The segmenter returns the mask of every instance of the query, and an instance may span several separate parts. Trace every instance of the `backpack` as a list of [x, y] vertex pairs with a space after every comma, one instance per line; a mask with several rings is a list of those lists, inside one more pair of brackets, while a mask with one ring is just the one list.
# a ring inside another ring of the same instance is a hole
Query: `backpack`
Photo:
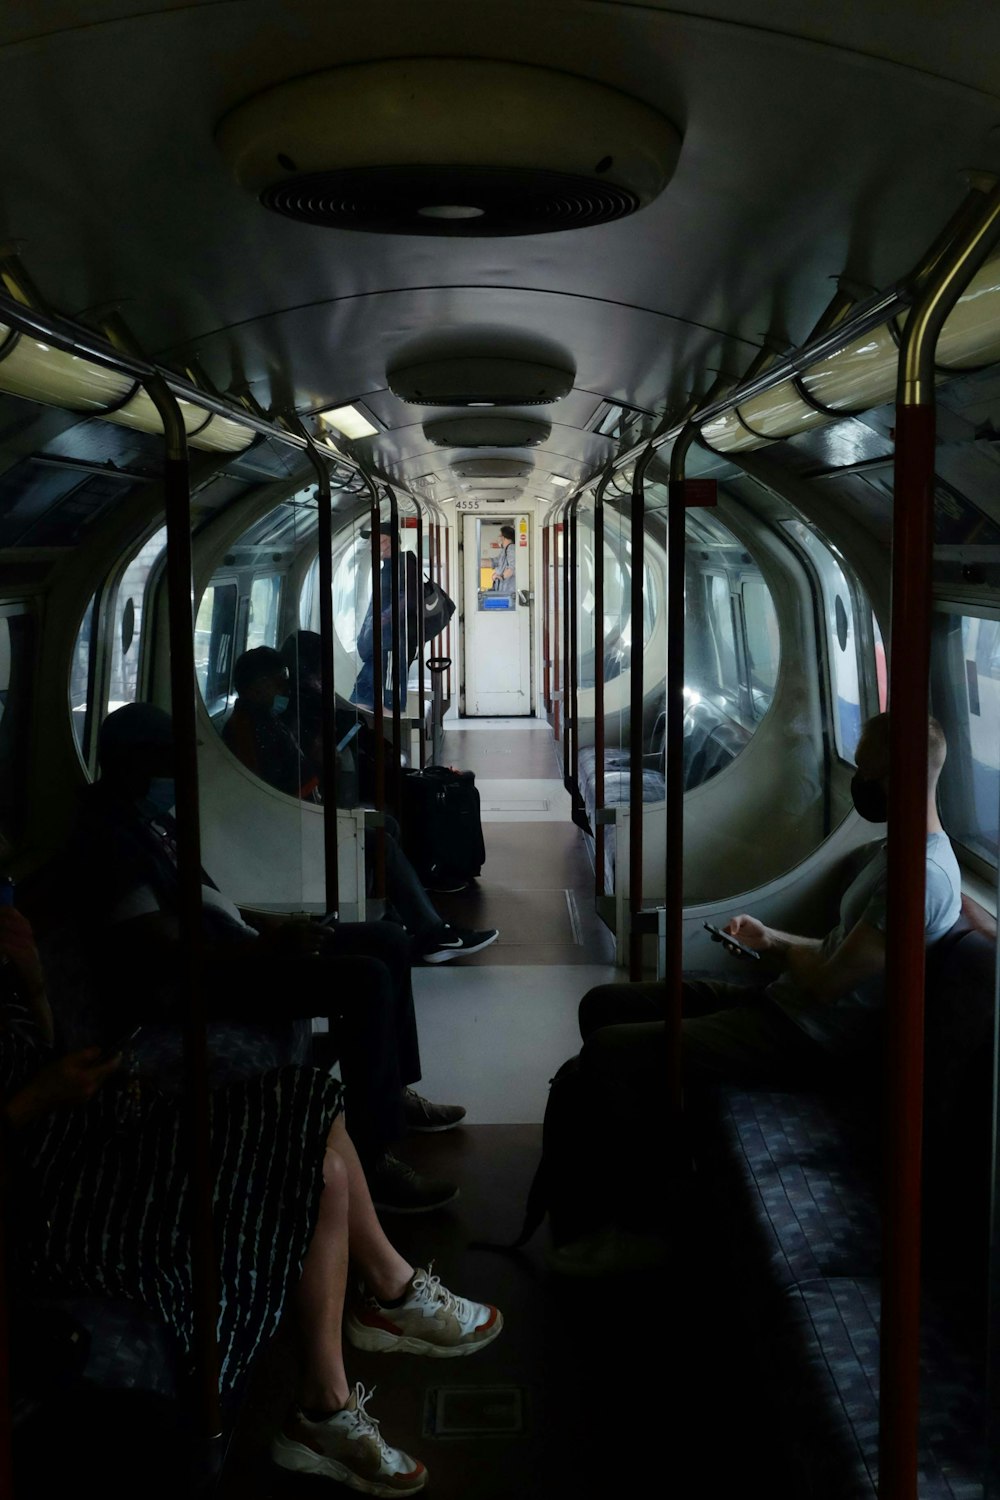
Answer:
[[476, 1248], [511, 1251], [527, 1244], [547, 1214], [553, 1242], [557, 1246], [573, 1241], [600, 1225], [604, 1216], [599, 1184], [594, 1179], [594, 1155], [589, 1145], [597, 1108], [575, 1056], [562, 1065], [551, 1081], [542, 1127], [542, 1155], [527, 1195], [523, 1225], [517, 1238], [511, 1243], [476, 1242]]
[[424, 609], [424, 639], [425, 643], [441, 633], [448, 624], [457, 606], [438, 584], [425, 579], [423, 587], [424, 593], [423, 605]]

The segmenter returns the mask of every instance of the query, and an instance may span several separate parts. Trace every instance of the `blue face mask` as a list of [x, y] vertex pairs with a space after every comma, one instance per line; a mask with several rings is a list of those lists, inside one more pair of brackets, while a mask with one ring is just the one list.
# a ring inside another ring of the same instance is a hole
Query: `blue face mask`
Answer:
[[273, 701], [271, 711], [273, 716], [278, 717], [285, 713], [289, 706], [290, 698], [286, 695], [277, 695]]
[[140, 810], [151, 820], [168, 813], [175, 806], [176, 796], [175, 781], [173, 777], [153, 776], [150, 781], [146, 794], [139, 804]]

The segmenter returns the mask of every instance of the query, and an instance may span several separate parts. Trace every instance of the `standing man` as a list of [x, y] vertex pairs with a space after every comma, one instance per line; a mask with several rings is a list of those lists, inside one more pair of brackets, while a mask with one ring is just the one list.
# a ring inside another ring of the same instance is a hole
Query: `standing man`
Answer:
[[[411, 552], [401, 552], [399, 601], [393, 601], [391, 554], [393, 526], [385, 521], [379, 528], [381, 564], [380, 585], [381, 617], [381, 679], [384, 707], [392, 708], [392, 685], [388, 654], [400, 652], [400, 709], [405, 711], [408, 668], [417, 651], [419, 614], [421, 599], [416, 555]], [[373, 617], [374, 592], [358, 638], [358, 650], [362, 663], [349, 701], [372, 708], [374, 702]], [[401, 626], [406, 638], [400, 639]], [[371, 535], [366, 531], [362, 531], [362, 536]]]
[[493, 590], [501, 595], [513, 596], [515, 592], [515, 531], [513, 525], [505, 524], [500, 527], [502, 542], [500, 554], [493, 566]]

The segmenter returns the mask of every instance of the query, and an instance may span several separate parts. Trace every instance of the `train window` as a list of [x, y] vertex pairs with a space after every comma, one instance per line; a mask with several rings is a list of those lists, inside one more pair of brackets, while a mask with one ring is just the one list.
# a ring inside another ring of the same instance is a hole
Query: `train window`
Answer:
[[[811, 562], [820, 586], [831, 681], [830, 685], [836, 709], [833, 721], [835, 745], [842, 760], [852, 763], [861, 728], [862, 702], [860, 662], [860, 635], [856, 610], [856, 591], [852, 586], [837, 555], [821, 537], [808, 526], [799, 522], [786, 522], [786, 528], [801, 546]], [[872, 615], [875, 628], [876, 663], [881, 639]], [[880, 682], [879, 698], [883, 700], [883, 686]]]
[[254, 578], [251, 589], [249, 613], [245, 649], [249, 650], [262, 646], [276, 647], [279, 624], [279, 611], [281, 587], [280, 574], [269, 574]]
[[25, 798], [26, 749], [29, 742], [28, 721], [32, 673], [33, 619], [21, 606], [7, 606], [0, 613], [0, 849], [5, 852], [7, 841], [14, 842], [20, 835], [24, 824]]
[[86, 752], [87, 720], [89, 701], [89, 689], [92, 666], [93, 631], [96, 603], [96, 598], [91, 598], [76, 639], [70, 673], [70, 704], [73, 730], [79, 752], [84, 757]]
[[150, 576], [166, 545], [166, 528], [162, 527], [146, 541], [127, 567], [118, 585], [111, 614], [113, 623], [111, 665], [107, 712], [111, 712], [127, 703], [134, 702], [139, 695], [139, 677], [143, 619]]
[[949, 613], [935, 617], [932, 650], [932, 704], [946, 734], [948, 752], [940, 785], [941, 818], [950, 837], [992, 869], [997, 865], [1000, 840], [1000, 619]]
[[196, 675], [206, 707], [211, 716], [225, 709], [228, 703], [234, 655], [233, 649], [239, 589], [234, 581], [209, 584], [202, 597], [195, 623], [195, 665]]
[[705, 630], [710, 646], [713, 682], [703, 686], [711, 686], [735, 703], [738, 697], [739, 684], [731, 592], [727, 576], [713, 573], [705, 576], [706, 607]]
[[769, 589], [762, 578], [743, 578], [741, 593], [752, 709], [755, 719], [761, 719], [770, 705], [778, 672], [780, 657], [777, 621]]

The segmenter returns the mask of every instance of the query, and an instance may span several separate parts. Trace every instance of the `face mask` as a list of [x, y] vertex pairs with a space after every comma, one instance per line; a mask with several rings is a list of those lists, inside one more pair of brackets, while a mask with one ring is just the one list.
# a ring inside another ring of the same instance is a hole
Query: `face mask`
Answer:
[[879, 782], [865, 779], [857, 772], [851, 782], [851, 793], [855, 809], [862, 818], [873, 823], [885, 823], [888, 818], [888, 804], [887, 795]]
[[290, 700], [289, 696], [283, 695], [277, 695], [273, 701], [271, 711], [273, 716], [278, 717], [285, 713], [289, 706]]
[[142, 812], [152, 820], [168, 812], [174, 807], [176, 799], [175, 781], [173, 777], [154, 777], [150, 779], [149, 788], [139, 805]]

